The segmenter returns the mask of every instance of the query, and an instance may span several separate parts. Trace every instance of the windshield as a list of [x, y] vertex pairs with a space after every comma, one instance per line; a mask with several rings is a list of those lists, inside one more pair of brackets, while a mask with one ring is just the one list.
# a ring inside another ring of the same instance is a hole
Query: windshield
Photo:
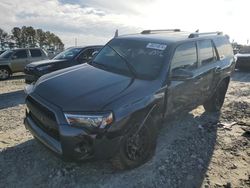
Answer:
[[138, 78], [145, 79], [152, 79], [158, 76], [164, 61], [166, 50], [167, 45], [165, 44], [151, 43], [151, 42], [122, 39], [114, 39], [106, 45], [99, 53], [93, 61], [93, 65], [99, 65], [100, 68], [104, 68], [109, 71], [117, 72], [122, 74], [131, 75], [135, 73]]
[[6, 58], [7, 59], [11, 57], [14, 52], [15, 51], [9, 50], [6, 51], [0, 55], [0, 58]]
[[82, 49], [83, 48], [70, 48], [68, 49], [67, 49], [64, 51], [60, 53], [56, 56], [52, 59], [54, 59], [58, 60], [62, 59], [66, 59], [69, 60], [74, 58], [79, 54]]

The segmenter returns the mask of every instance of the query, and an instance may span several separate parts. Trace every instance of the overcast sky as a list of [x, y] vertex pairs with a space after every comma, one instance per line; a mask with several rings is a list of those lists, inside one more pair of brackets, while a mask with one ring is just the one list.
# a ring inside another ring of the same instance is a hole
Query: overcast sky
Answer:
[[76, 37], [78, 45], [95, 44], [103, 44], [113, 37], [115, 29], [119, 29], [119, 34], [133, 33], [146, 29], [180, 28], [187, 31], [194, 31], [198, 29], [202, 32], [213, 31], [222, 31], [227, 34], [236, 41], [242, 43], [246, 43], [247, 39], [250, 39], [250, 28], [248, 20], [250, 16], [250, 0], [74, 0], [0, 0], [0, 27], [8, 32], [15, 26], [22, 26], [24, 25], [51, 31], [58, 35], [63, 41], [67, 47], [74, 45]]

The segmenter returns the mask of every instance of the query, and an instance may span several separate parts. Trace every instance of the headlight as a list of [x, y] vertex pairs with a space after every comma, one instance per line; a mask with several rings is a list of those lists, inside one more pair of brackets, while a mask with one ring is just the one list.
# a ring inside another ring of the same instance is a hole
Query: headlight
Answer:
[[47, 66], [38, 67], [37, 70], [39, 71], [43, 71], [52, 67], [54, 65], [45, 65]]
[[105, 127], [113, 122], [113, 114], [111, 113], [103, 114], [95, 115], [97, 114], [91, 115], [86, 115], [76, 114], [64, 113], [65, 117], [69, 125], [76, 126], [76, 127], [95, 128], [105, 128]]

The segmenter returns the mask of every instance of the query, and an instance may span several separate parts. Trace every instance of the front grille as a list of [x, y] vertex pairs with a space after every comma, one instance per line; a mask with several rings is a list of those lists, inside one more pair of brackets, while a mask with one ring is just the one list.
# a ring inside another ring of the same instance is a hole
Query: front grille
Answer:
[[30, 112], [29, 114], [38, 127], [40, 128], [49, 135], [55, 139], [59, 141], [60, 139], [58, 128], [58, 125], [54, 113], [44, 106], [29, 96], [28, 96], [26, 100], [27, 106], [29, 108]]

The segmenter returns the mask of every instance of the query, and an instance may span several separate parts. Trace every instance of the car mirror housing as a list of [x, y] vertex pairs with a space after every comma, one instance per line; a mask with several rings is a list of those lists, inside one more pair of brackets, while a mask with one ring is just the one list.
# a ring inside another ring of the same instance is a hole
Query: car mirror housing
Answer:
[[93, 58], [100, 52], [98, 51], [94, 51], [92, 54], [92, 58]]

